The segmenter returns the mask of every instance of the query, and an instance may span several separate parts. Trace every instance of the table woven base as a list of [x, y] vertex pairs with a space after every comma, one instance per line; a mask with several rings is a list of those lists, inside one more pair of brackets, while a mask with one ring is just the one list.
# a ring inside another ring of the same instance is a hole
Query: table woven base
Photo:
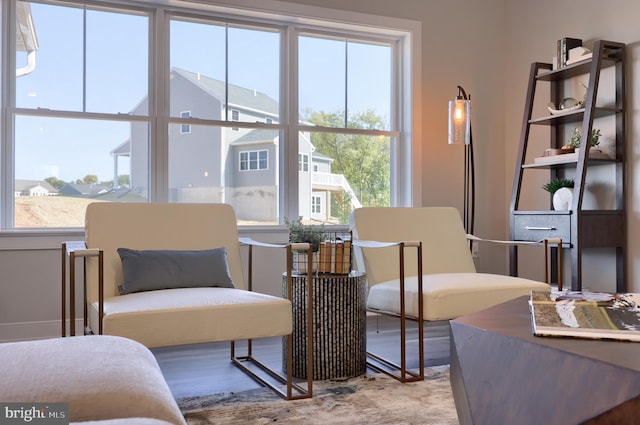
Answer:
[[[313, 276], [313, 327], [314, 331], [313, 356], [313, 380], [321, 380], [354, 377], [366, 373], [366, 279], [364, 274], [353, 272], [348, 275], [325, 275], [321, 274]], [[292, 295], [294, 329], [293, 334], [293, 377], [307, 379], [306, 353], [307, 349], [307, 292], [306, 275], [293, 275], [293, 297]], [[286, 372], [287, 337], [283, 340], [283, 368]], [[283, 291], [286, 291], [286, 273], [283, 277]]]

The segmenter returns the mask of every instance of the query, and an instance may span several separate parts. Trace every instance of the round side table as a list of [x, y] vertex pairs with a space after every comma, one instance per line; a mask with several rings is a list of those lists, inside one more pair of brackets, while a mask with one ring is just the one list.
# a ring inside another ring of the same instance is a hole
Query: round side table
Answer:
[[[365, 273], [353, 271], [346, 275], [329, 274], [314, 274], [313, 279], [313, 380], [320, 380], [355, 377], [366, 373], [366, 304], [367, 288]], [[293, 376], [303, 379], [307, 378], [306, 356], [307, 338], [306, 308], [307, 302], [307, 275], [292, 274], [293, 293], [292, 297], [293, 315]], [[286, 372], [287, 339], [285, 336], [283, 347], [283, 368]], [[283, 273], [283, 294], [286, 294], [286, 273]]]

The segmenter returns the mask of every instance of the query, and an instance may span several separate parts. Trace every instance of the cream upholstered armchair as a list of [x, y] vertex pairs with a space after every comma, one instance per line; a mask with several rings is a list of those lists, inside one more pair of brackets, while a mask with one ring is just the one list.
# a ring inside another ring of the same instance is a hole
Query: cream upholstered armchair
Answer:
[[[84, 321], [86, 334], [117, 335], [135, 340], [150, 348], [208, 342], [231, 341], [231, 358], [234, 363], [262, 384], [270, 387], [283, 397], [290, 399], [312, 397], [312, 378], [308, 379], [305, 389], [291, 378], [292, 342], [288, 343], [287, 366], [288, 376], [272, 370], [252, 355], [251, 339], [284, 336], [292, 338], [292, 305], [288, 299], [252, 291], [253, 274], [249, 263], [248, 288], [245, 283], [235, 214], [231, 206], [224, 204], [157, 204], [96, 202], [89, 205], [86, 211], [85, 243], [64, 243], [63, 248], [63, 303], [67, 299], [64, 291], [68, 264], [70, 303], [72, 313], [75, 296], [75, 258], [84, 258]], [[238, 357], [234, 341], [247, 340], [247, 355]], [[287, 249], [287, 266], [291, 277], [291, 245], [259, 245]], [[248, 361], [266, 373], [254, 373], [255, 367], [246, 367]], [[312, 350], [308, 349], [307, 362], [311, 370]], [[292, 245], [297, 249], [308, 249], [308, 244]], [[66, 334], [63, 304], [62, 333]], [[71, 313], [71, 336], [75, 322]], [[281, 384], [286, 384], [286, 392], [281, 390]], [[250, 244], [249, 260], [253, 252]]]
[[[356, 265], [359, 270], [366, 272], [369, 289], [367, 308], [372, 311], [399, 316], [401, 321], [401, 364], [397, 365], [372, 353], [367, 354], [376, 362], [369, 362], [371, 367], [387, 373], [404, 382], [423, 379], [424, 359], [423, 334], [423, 321], [437, 321], [453, 319], [509, 300], [524, 295], [529, 295], [531, 290], [551, 290], [547, 283], [503, 275], [477, 273], [469, 248], [466, 235], [457, 209], [445, 207], [428, 207], [424, 208], [361, 208], [354, 211], [350, 219]], [[420, 371], [416, 373], [406, 369], [405, 334], [405, 319], [418, 320]]]

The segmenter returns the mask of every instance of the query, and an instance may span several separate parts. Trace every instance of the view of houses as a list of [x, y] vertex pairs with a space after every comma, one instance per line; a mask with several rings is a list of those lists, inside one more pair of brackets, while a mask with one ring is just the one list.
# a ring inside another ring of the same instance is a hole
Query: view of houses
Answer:
[[[221, 202], [233, 205], [239, 220], [274, 223], [278, 221], [279, 163], [279, 131], [183, 124], [169, 126], [169, 185], [171, 202]], [[224, 82], [182, 69], [173, 69], [171, 76], [171, 116], [186, 118], [195, 117], [203, 119], [227, 119], [231, 121], [277, 123], [279, 106], [277, 101], [262, 93], [229, 84], [226, 96]], [[348, 201], [352, 209], [362, 206], [343, 174], [331, 174], [332, 159], [316, 151], [308, 133], [300, 133], [298, 138], [299, 212], [303, 219], [330, 223], [336, 221], [331, 211], [332, 199]], [[110, 152], [114, 160], [114, 182], [121, 175], [130, 175], [130, 187], [125, 189], [141, 199], [148, 198], [149, 142], [148, 126], [144, 123], [132, 123], [130, 137]], [[16, 196], [48, 196], [105, 197], [115, 189], [104, 185], [68, 184], [58, 190], [45, 181], [16, 180]], [[127, 170], [118, 169], [118, 157], [129, 157]], [[147, 108], [148, 99], [141, 100], [132, 112]], [[228, 108], [224, 103], [228, 97]]]

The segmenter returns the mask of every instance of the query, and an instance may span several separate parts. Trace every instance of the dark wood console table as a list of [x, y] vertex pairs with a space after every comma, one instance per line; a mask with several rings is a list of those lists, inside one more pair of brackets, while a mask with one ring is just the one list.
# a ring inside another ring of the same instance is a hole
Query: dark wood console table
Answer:
[[527, 425], [552, 424], [564, 425], [571, 424], [640, 424], [640, 343], [564, 338], [536, 337], [532, 332], [527, 296], [516, 299], [464, 317], [451, 321], [451, 383], [460, 423], [480, 425], [511, 424]]

